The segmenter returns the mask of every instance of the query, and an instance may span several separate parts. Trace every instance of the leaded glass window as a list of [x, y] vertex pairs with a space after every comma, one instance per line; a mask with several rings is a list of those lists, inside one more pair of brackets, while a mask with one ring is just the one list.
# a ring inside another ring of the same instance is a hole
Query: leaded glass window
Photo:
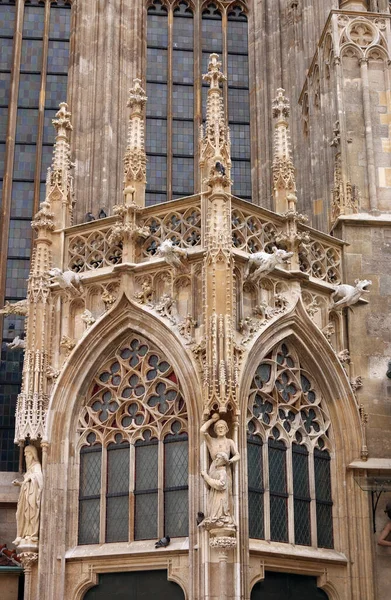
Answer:
[[[199, 190], [198, 171], [198, 131], [205, 115], [207, 84], [202, 82], [202, 74], [207, 72], [209, 53], [218, 52], [229, 79], [225, 85], [226, 110], [231, 132], [233, 188], [233, 193], [250, 200], [251, 193], [249, 71], [248, 66], [248, 28], [247, 17], [242, 4], [235, 2], [222, 6], [211, 3], [201, 6], [199, 2], [194, 9], [184, 0], [179, 3], [161, 0], [154, 0], [149, 3], [147, 11], [147, 102], [146, 147], [148, 157], [146, 203], [148, 205], [193, 194]], [[200, 21], [200, 41], [195, 36], [195, 25]]]
[[[26, 297], [27, 279], [29, 274], [32, 239], [31, 221], [38, 208], [45, 187], [46, 171], [51, 161], [54, 139], [51, 121], [58, 109], [59, 102], [66, 100], [71, 6], [70, 0], [0, 0], [0, 188], [3, 219], [0, 234], [0, 272], [6, 274], [0, 280], [0, 306], [4, 306], [5, 301], [17, 301]], [[22, 373], [18, 366], [23, 354], [22, 350], [8, 350], [5, 345], [17, 335], [23, 335], [23, 323], [11, 318], [3, 328], [0, 379], [0, 387], [6, 390], [5, 394], [0, 396], [0, 445], [1, 449], [0, 470], [18, 470], [17, 448], [13, 444], [14, 430], [14, 415], [17, 395]]]
[[[187, 415], [186, 408], [175, 373], [166, 358], [141, 336], [133, 335], [121, 344], [106, 363], [98, 370], [91, 384], [79, 419], [80, 445], [80, 475], [79, 544], [85, 544], [153, 539], [167, 535], [179, 537], [188, 535], [188, 458]], [[96, 486], [92, 491], [85, 482], [88, 457], [97, 447], [103, 449], [101, 467], [102, 476], [99, 491]], [[84, 520], [88, 522], [88, 532], [94, 519], [93, 535], [87, 532]]]
[[[249, 534], [253, 538], [327, 548], [333, 548], [332, 496], [331, 489], [331, 458], [330, 421], [320, 389], [313, 377], [302, 364], [294, 347], [287, 343], [280, 343], [257, 367], [252, 383], [249, 401], [247, 445], [248, 474]], [[316, 523], [316, 528], [310, 526]]]

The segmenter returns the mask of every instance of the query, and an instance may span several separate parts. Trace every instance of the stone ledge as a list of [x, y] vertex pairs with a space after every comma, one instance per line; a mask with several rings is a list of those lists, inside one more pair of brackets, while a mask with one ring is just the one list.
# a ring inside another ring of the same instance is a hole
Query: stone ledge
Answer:
[[284, 557], [298, 559], [306, 559], [332, 563], [336, 564], [345, 565], [349, 562], [347, 558], [343, 553], [338, 552], [335, 550], [308, 548], [291, 544], [287, 544], [276, 542], [269, 542], [261, 540], [250, 540], [249, 548], [250, 554], [254, 552], [265, 555]]

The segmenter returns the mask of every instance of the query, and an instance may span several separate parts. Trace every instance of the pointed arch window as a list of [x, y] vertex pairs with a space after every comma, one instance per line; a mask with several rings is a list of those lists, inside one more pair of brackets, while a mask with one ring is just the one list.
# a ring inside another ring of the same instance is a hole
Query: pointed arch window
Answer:
[[121, 344], [92, 380], [79, 421], [80, 443], [79, 516], [79, 544], [89, 544], [154, 539], [167, 535], [179, 537], [188, 535], [188, 447], [186, 406], [181, 394], [177, 378], [169, 361], [145, 339], [139, 336], [133, 336]]
[[147, 6], [147, 108], [146, 147], [148, 159], [146, 205], [194, 194], [200, 189], [198, 169], [198, 132], [205, 114], [207, 85], [202, 83], [202, 74], [206, 73], [210, 53], [217, 52], [222, 59], [223, 69], [229, 76], [225, 85], [226, 111], [232, 134], [232, 153], [233, 193], [251, 199], [250, 115], [248, 53], [248, 24], [244, 5], [235, 1], [222, 7], [212, 2], [202, 6], [197, 3], [195, 8], [184, 0], [178, 3], [161, 0], [152, 0]]
[[278, 346], [259, 364], [252, 382], [249, 403], [247, 442], [249, 489], [249, 534], [252, 538], [326, 548], [333, 548], [332, 496], [331, 491], [331, 459], [330, 420], [319, 389], [311, 374], [304, 368], [294, 348], [286, 342]]

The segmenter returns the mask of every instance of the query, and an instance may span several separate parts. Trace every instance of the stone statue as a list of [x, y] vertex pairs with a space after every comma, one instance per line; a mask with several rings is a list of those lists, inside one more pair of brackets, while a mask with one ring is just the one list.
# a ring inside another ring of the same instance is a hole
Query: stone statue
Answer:
[[25, 447], [24, 453], [25, 457], [27, 470], [22, 481], [15, 480], [11, 483], [20, 487], [20, 492], [17, 507], [16, 517], [17, 525], [17, 537], [13, 543], [16, 546], [32, 545], [36, 546], [38, 542], [41, 498], [43, 483], [43, 477], [40, 461], [39, 463], [37, 448], [31, 445]]
[[230, 488], [230, 482], [227, 470], [229, 469], [229, 460], [228, 455], [224, 452], [218, 452], [210, 467], [209, 472], [201, 471], [201, 475], [206, 483], [210, 488], [208, 506], [206, 517], [203, 522], [208, 525], [221, 526], [234, 526], [233, 515], [232, 491]]
[[342, 309], [353, 305], [357, 303], [363, 293], [367, 293], [370, 291], [365, 288], [373, 283], [369, 280], [361, 280], [355, 279], [355, 286], [344, 284], [336, 286], [334, 292], [330, 295], [333, 302], [330, 309]]
[[176, 246], [170, 239], [166, 239], [161, 243], [156, 252], [156, 256], [164, 259], [167, 264], [177, 270], [181, 271], [185, 270], [185, 265], [183, 259], [187, 258], [187, 251]]
[[[210, 419], [204, 423], [200, 431], [204, 436], [212, 462], [208, 475], [204, 470], [201, 474], [206, 482], [211, 488], [209, 496], [208, 506], [205, 519], [204, 524], [208, 526], [234, 526], [233, 513], [232, 484], [232, 474], [230, 465], [236, 461], [240, 460], [240, 456], [233, 440], [226, 437], [228, 430], [228, 426], [226, 422], [220, 418], [219, 413], [214, 413]], [[214, 431], [217, 437], [212, 437], [208, 432], [209, 428], [214, 423]]]
[[58, 283], [61, 289], [64, 289], [72, 295], [80, 295], [83, 290], [81, 276], [77, 273], [71, 270], [61, 271], [61, 269], [54, 267], [48, 271], [51, 278], [51, 283]]
[[[284, 250], [273, 247], [273, 254], [263, 251], [252, 254], [249, 255], [245, 276], [248, 281], [257, 282], [259, 278], [265, 276], [273, 271], [276, 266], [280, 264], [283, 264], [288, 261], [293, 256], [293, 252], [288, 252]], [[255, 267], [255, 270], [251, 270]]]

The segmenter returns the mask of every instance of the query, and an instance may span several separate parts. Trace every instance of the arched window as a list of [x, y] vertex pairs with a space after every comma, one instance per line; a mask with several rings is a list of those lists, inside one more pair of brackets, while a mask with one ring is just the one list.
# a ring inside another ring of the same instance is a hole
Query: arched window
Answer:
[[188, 448], [186, 408], [175, 373], [163, 355], [142, 337], [133, 335], [119, 346], [103, 367], [99, 369], [91, 384], [79, 419], [80, 445], [79, 528], [79, 544], [86, 544], [154, 539], [167, 535], [180, 537], [188, 535]]
[[332, 506], [330, 462], [331, 458], [330, 421], [320, 390], [310, 373], [303, 367], [294, 348], [287, 343], [281, 343], [259, 364], [252, 382], [249, 401], [247, 444], [249, 493], [249, 536], [253, 538], [326, 548], [333, 548]]
[[[242, 5], [236, 2], [222, 6], [212, 3], [194, 8], [185, 0], [175, 3], [153, 0], [147, 8], [147, 112], [146, 145], [148, 159], [146, 205], [191, 195], [199, 190], [197, 161], [198, 150], [197, 145], [199, 128], [205, 115], [207, 84], [202, 82], [202, 74], [207, 73], [209, 54], [215, 51], [219, 54], [228, 77], [225, 87], [226, 110], [231, 132], [233, 193], [251, 199], [250, 122], [248, 51], [248, 28], [247, 17]], [[201, 20], [200, 39], [195, 36], [195, 25]]]

